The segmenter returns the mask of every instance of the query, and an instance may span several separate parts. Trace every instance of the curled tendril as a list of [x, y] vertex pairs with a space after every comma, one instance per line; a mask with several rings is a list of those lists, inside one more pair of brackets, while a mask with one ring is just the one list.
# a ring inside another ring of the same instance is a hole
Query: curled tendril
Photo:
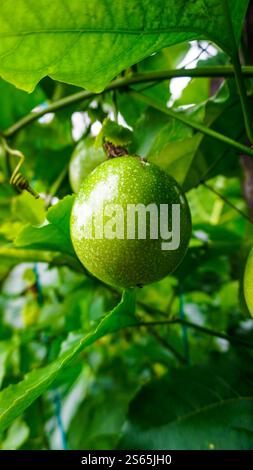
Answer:
[[19, 161], [16, 166], [10, 178], [10, 184], [20, 191], [26, 190], [36, 198], [40, 197], [38, 193], [36, 193], [30, 185], [29, 182], [25, 176], [20, 173], [20, 169], [23, 164], [25, 160], [25, 158], [24, 154], [20, 151], [19, 150], [10, 148], [5, 139], [1, 137], [2, 144], [5, 151], [10, 155], [15, 156], [19, 158]]

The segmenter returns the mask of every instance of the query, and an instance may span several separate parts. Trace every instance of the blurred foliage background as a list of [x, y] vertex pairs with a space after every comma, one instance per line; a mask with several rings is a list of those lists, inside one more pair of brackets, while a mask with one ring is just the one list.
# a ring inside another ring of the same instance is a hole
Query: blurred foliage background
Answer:
[[[109, 449], [122, 448], [167, 449], [251, 449], [253, 444], [252, 373], [253, 321], [250, 317], [242, 294], [242, 279], [246, 257], [252, 245], [252, 203], [253, 169], [250, 159], [229, 146], [191, 128], [151, 106], [122, 88], [99, 95], [45, 115], [14, 133], [9, 140], [9, 145], [22, 151], [26, 157], [22, 171], [42, 198], [36, 200], [27, 192], [19, 192], [9, 185], [9, 178], [18, 160], [1, 145], [0, 150], [0, 285], [0, 387], [0, 399], [3, 423], [0, 439], [0, 449]], [[104, 285], [84, 272], [73, 251], [68, 230], [68, 216], [74, 198], [69, 175], [69, 165], [72, 154], [82, 142], [91, 141], [93, 152], [101, 152], [101, 136], [113, 136], [108, 120], [118, 123], [116, 138], [132, 152], [147, 158], [175, 177], [185, 190], [192, 212], [193, 232], [188, 253], [176, 272], [161, 281], [137, 290], [136, 312], [141, 324], [117, 330], [111, 323], [107, 335], [98, 338], [62, 368], [57, 361], [84, 337], [95, 329], [99, 323], [120, 301], [121, 293]], [[233, 78], [183, 77], [130, 87], [157, 103], [167, 104], [174, 110], [239, 142], [247, 142], [241, 108]], [[82, 90], [45, 77], [29, 95], [3, 80], [0, 81], [0, 128], [4, 131], [31, 111], [46, 110], [53, 102]], [[121, 73], [145, 73], [164, 70], [229, 65], [229, 57], [215, 45], [205, 40], [180, 43], [161, 50]], [[247, 86], [251, 102], [253, 82], [248, 77]], [[247, 64], [249, 60], [242, 50], [242, 61]], [[27, 382], [22, 379], [33, 371]], [[242, 39], [247, 43], [247, 29]]]

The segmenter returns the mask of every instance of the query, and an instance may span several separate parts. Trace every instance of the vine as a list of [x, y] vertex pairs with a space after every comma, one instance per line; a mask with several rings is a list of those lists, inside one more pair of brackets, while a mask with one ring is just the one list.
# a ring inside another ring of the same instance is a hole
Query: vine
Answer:
[[151, 98], [144, 95], [140, 93], [135, 91], [130, 91], [131, 96], [135, 97], [146, 103], [148, 105], [175, 119], [196, 130], [206, 135], [222, 142], [232, 147], [238, 151], [243, 153], [252, 157], [253, 155], [253, 150], [246, 146], [234, 140], [229, 137], [222, 134], [200, 123], [191, 120], [185, 117], [180, 113], [167, 108]]
[[[205, 77], [209, 78], [216, 77], [221, 77], [225, 78], [234, 77], [234, 68], [231, 66], [220, 66], [212, 67], [208, 66], [206, 67], [202, 67], [190, 69], [176, 69], [154, 72], [128, 74], [128, 75], [114, 80], [105, 88], [102, 94], [119, 89], [127, 89], [132, 85], [142, 83], [159, 82], [174, 78], [182, 77], [201, 78]], [[72, 94], [50, 103], [47, 108], [44, 108], [37, 112], [31, 112], [1, 133], [3, 137], [10, 138], [14, 136], [18, 132], [25, 127], [49, 113], [53, 113], [70, 106], [93, 98], [100, 95], [96, 93], [84, 90], [80, 92]], [[242, 71], [243, 75], [249, 77], [253, 77], [253, 66], [243, 66]], [[202, 130], [204, 133], [204, 125]], [[251, 156], [253, 155], [252, 151]]]
[[247, 95], [242, 72], [242, 67], [240, 61], [237, 47], [235, 37], [229, 6], [227, 0], [223, 0], [223, 5], [225, 16], [227, 20], [227, 24], [233, 46], [233, 51], [231, 55], [231, 59], [233, 64], [235, 77], [236, 82], [238, 91], [240, 98], [241, 104], [247, 136], [251, 144], [253, 144], [253, 137], [252, 122], [251, 124], [252, 119], [250, 111], [249, 106]]
[[35, 197], [36, 199], [40, 197], [39, 194], [34, 191], [26, 177], [22, 174], [20, 173], [20, 169], [23, 164], [25, 160], [25, 158], [24, 154], [20, 151], [16, 149], [12, 149], [7, 143], [6, 139], [0, 136], [1, 138], [2, 145], [6, 153], [12, 156], [18, 157], [20, 159], [19, 160], [11, 175], [10, 180], [10, 184], [19, 191], [23, 191], [24, 190], [28, 191], [31, 195]]

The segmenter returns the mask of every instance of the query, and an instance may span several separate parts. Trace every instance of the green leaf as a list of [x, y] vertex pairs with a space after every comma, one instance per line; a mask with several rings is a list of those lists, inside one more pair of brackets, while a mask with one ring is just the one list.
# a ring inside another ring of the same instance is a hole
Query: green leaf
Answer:
[[[195, 155], [198, 149], [200, 143], [203, 137], [200, 133], [194, 133], [191, 128], [176, 120], [169, 117], [163, 113], [149, 107], [141, 116], [135, 128], [133, 148], [133, 152], [138, 154], [157, 165], [176, 179], [181, 184], [183, 184], [190, 169]], [[203, 109], [194, 109], [191, 113], [191, 118], [196, 121], [203, 120]]]
[[[73, 141], [71, 133], [71, 113], [66, 117], [61, 110], [49, 122], [35, 122], [24, 128], [19, 132], [15, 141], [15, 146], [23, 152], [26, 157], [25, 163], [22, 170], [32, 184], [40, 192], [47, 193], [61, 172], [67, 167], [73, 148]], [[12, 157], [13, 165], [16, 160]]]
[[35, 199], [32, 195], [25, 191], [22, 194], [16, 197], [12, 201], [12, 209], [13, 215], [22, 221], [26, 223], [30, 223], [34, 225], [39, 225], [44, 222], [45, 218], [45, 208], [44, 210], [45, 202], [41, 199]]
[[[138, 72], [146, 72], [164, 70], [177, 68], [177, 67], [191, 47], [189, 43], [181, 43], [161, 50], [161, 51], [148, 57], [138, 64]], [[141, 114], [146, 107], [146, 105], [134, 97], [129, 100], [128, 94], [120, 91], [117, 94], [117, 106], [119, 111], [122, 115], [127, 123], [134, 128]], [[132, 89], [143, 90], [144, 94], [154, 99], [158, 99], [163, 102], [167, 102], [171, 96], [168, 80], [161, 82], [153, 83], [151, 88], [148, 83], [146, 87], [141, 84], [132, 85]]]
[[[190, 2], [186, 0], [170, 0], [165, 3], [161, 0], [113, 0], [108, 4], [108, 0], [94, 0], [87, 2], [76, 0], [69, 2], [42, 0], [38, 3], [25, 0], [7, 0], [2, 2], [0, 16], [0, 54], [1, 58], [0, 73], [4, 79], [27, 91], [32, 91], [37, 83], [47, 75], [54, 79], [84, 87], [96, 92], [101, 91], [109, 81], [123, 70], [155, 52], [170, 45], [195, 39], [208, 38], [230, 54], [234, 47], [230, 34], [223, 2], [212, 0]], [[242, 23], [249, 0], [230, 0], [229, 4], [236, 40], [239, 41]]]
[[[184, 189], [187, 191], [197, 185], [201, 179], [210, 179], [218, 174], [237, 175], [239, 170], [238, 159], [238, 152], [227, 145], [219, 141], [208, 136], [202, 135], [199, 145], [193, 159], [184, 183]], [[238, 141], [242, 141], [245, 134], [245, 130], [243, 117], [237, 92], [234, 85], [229, 80], [228, 87], [226, 83], [215, 96], [209, 100], [201, 107], [205, 113], [204, 124], [220, 133], [230, 137]]]
[[[52, 265], [61, 266], [68, 266], [72, 269], [83, 274], [84, 274], [84, 269], [77, 257], [73, 257], [73, 255], [63, 254], [57, 251], [40, 249], [34, 250], [27, 246], [23, 249], [19, 248], [13, 248], [13, 246], [7, 246], [0, 247], [0, 259], [1, 261], [0, 266], [3, 270], [0, 270], [0, 276], [5, 277], [10, 268], [14, 264], [18, 264], [24, 262], [37, 262], [48, 263]], [[5, 267], [7, 272], [5, 272], [4, 267]]]
[[67, 196], [56, 205], [49, 209], [47, 216], [48, 224], [41, 227], [35, 227], [31, 225], [25, 226], [18, 235], [15, 241], [15, 246], [21, 248], [35, 249], [49, 251], [56, 251], [70, 254], [75, 256], [75, 255], [70, 236], [70, 215], [75, 196]]
[[11, 352], [13, 348], [13, 343], [9, 340], [7, 341], [0, 341], [0, 388], [1, 390], [3, 380], [5, 375], [8, 359]]
[[177, 68], [191, 47], [189, 43], [180, 43], [173, 46], [164, 49], [155, 54], [148, 57], [139, 64], [138, 65], [138, 71], [143, 72], [162, 70], [171, 69]]
[[5, 80], [0, 80], [0, 107], [1, 111], [0, 116], [0, 128], [3, 130], [10, 126], [19, 119], [28, 113], [34, 108], [38, 105], [45, 101], [45, 96], [43, 92], [40, 87], [37, 87], [35, 91], [29, 95], [23, 91], [19, 90], [10, 84], [4, 81]]
[[169, 119], [167, 115], [152, 108], [148, 108], [141, 115], [135, 126], [134, 133], [133, 152], [143, 157], [147, 156], [155, 140], [163, 128], [168, 125]]
[[6, 436], [1, 445], [1, 450], [15, 450], [20, 448], [28, 438], [30, 432], [29, 428], [25, 422], [18, 418], [13, 423], [9, 429]]
[[251, 364], [252, 358], [232, 360], [228, 356], [204, 365], [173, 370], [166, 376], [143, 387], [131, 404], [127, 423], [124, 428], [120, 448], [141, 449], [203, 450], [212, 449], [244, 449], [252, 449], [253, 429], [253, 401], [252, 384], [253, 376]]
[[191, 166], [192, 161], [202, 138], [200, 133], [193, 134], [193, 130], [178, 121], [171, 119], [161, 130], [155, 139], [147, 155], [147, 160], [154, 163], [175, 178], [180, 184], [184, 183], [187, 174]]
[[0, 393], [0, 432], [11, 424], [12, 421], [18, 416], [37, 398], [46, 390], [47, 390], [55, 379], [58, 378], [64, 368], [69, 365], [74, 358], [85, 348], [93, 343], [100, 338], [106, 335], [117, 331], [128, 326], [133, 325], [137, 323], [137, 319], [134, 315], [135, 307], [135, 297], [133, 289], [124, 292], [121, 302], [109, 313], [105, 316], [99, 324], [94, 330], [84, 337], [80, 337], [69, 344], [67, 350], [60, 355], [55, 361], [43, 368], [35, 370], [27, 374], [23, 380], [17, 384], [9, 386]]
[[174, 104], [174, 106], [182, 106], [194, 104], [194, 105], [202, 103], [208, 99], [210, 90], [210, 78], [193, 78], [189, 83], [184, 89], [181, 94], [180, 98], [178, 98]]
[[117, 124], [116, 122], [109, 120], [111, 119], [106, 118], [103, 123], [101, 130], [96, 138], [95, 146], [99, 147], [102, 146], [104, 141], [108, 141], [115, 145], [124, 146], [129, 145], [132, 141], [132, 134], [130, 130]]
[[[125, 364], [120, 359], [120, 354], [117, 354], [117, 363], [113, 363], [113, 358], [108, 358], [105, 369], [102, 374], [97, 374], [91, 379], [91, 372], [89, 367], [89, 376], [85, 381], [82, 377], [83, 386], [88, 388], [85, 399], [77, 409], [75, 415], [71, 421], [68, 431], [68, 442], [71, 449], [109, 449], [116, 447], [121, 429], [127, 413], [129, 403], [134, 396], [139, 385], [137, 380], [133, 380], [132, 382], [126, 381]], [[72, 403], [71, 411], [75, 408]], [[110, 395], [110, 400], [108, 400], [108, 392]], [[95, 393], [92, 392], [96, 389]]]
[[[176, 178], [182, 185], [184, 190], [188, 191], [198, 185], [202, 179], [207, 180], [219, 174], [231, 175], [238, 174], [239, 166], [237, 152], [226, 144], [200, 133], [195, 133], [190, 127], [170, 118], [161, 112], [153, 109], [147, 109], [140, 118], [135, 128], [134, 147], [135, 152], [145, 157]], [[245, 134], [244, 123], [237, 92], [233, 83], [229, 80], [219, 91], [216, 95], [201, 105], [191, 108], [185, 112], [188, 118], [197, 122], [201, 122], [217, 131], [234, 139], [242, 141]]]

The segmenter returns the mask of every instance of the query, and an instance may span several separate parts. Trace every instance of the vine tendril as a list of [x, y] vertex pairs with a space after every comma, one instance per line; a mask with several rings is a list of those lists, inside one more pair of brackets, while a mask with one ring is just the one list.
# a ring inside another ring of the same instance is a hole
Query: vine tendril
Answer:
[[38, 193], [36, 193], [25, 176], [20, 172], [20, 169], [23, 164], [25, 160], [25, 158], [24, 154], [20, 151], [16, 149], [12, 149], [8, 144], [6, 140], [2, 137], [1, 136], [1, 141], [4, 149], [9, 155], [14, 156], [19, 158], [19, 161], [16, 166], [12, 173], [9, 181], [11, 185], [15, 187], [17, 190], [21, 191], [25, 190], [29, 192], [30, 194], [36, 198], [36, 199], [40, 197]]

